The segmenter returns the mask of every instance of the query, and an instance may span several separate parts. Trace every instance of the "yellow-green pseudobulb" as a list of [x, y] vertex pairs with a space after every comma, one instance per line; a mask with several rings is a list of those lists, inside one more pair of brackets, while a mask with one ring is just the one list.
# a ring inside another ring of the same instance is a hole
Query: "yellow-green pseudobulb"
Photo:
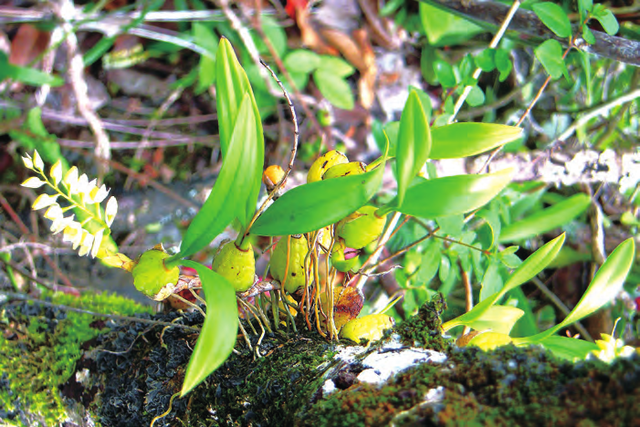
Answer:
[[338, 164], [343, 164], [348, 162], [347, 156], [344, 154], [336, 150], [331, 150], [314, 161], [309, 170], [307, 176], [307, 183], [319, 181], [328, 169]]
[[376, 341], [382, 338], [386, 330], [393, 328], [395, 323], [392, 317], [381, 313], [379, 314], [373, 314], [354, 319], [346, 323], [340, 332], [340, 336], [355, 342], [358, 343], [363, 339], [369, 341]]
[[136, 289], [144, 294], [148, 297], [160, 302], [165, 299], [172, 293], [179, 278], [179, 269], [177, 266], [172, 268], [166, 268], [164, 261], [170, 255], [164, 251], [161, 245], [157, 246], [141, 255], [132, 271], [133, 278]]
[[366, 164], [362, 162], [356, 162], [342, 163], [331, 167], [326, 171], [322, 177], [323, 180], [346, 176], [362, 174], [366, 172]]
[[[308, 251], [307, 239], [302, 235], [295, 235], [291, 236], [285, 236], [280, 239], [271, 257], [271, 275], [283, 285], [285, 290], [291, 294], [305, 285], [305, 278], [304, 261]], [[288, 262], [287, 261], [287, 253], [289, 253]]]
[[363, 206], [354, 213], [346, 217], [339, 222], [336, 229], [337, 234], [340, 238], [344, 239], [346, 247], [360, 249], [377, 239], [383, 231], [386, 220], [386, 216], [378, 217], [375, 213], [378, 209], [374, 206]]
[[233, 286], [236, 292], [243, 292], [249, 289], [253, 284], [255, 280], [255, 260], [253, 250], [251, 244], [247, 244], [247, 249], [238, 248], [235, 242], [228, 242], [222, 248], [215, 258], [212, 265], [212, 270], [226, 278]]

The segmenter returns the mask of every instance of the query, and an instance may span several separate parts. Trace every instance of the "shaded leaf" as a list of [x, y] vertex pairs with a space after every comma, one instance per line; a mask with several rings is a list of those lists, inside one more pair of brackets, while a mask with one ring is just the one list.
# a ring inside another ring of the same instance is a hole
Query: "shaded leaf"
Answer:
[[203, 381], [229, 357], [235, 345], [238, 326], [238, 316], [236, 296], [233, 286], [222, 276], [196, 262], [184, 260], [181, 265], [195, 269], [200, 277], [207, 304], [207, 310], [206, 317], [187, 368], [181, 391], [182, 397]]
[[284, 61], [285, 66], [290, 73], [301, 73], [308, 74], [314, 71], [321, 64], [321, 58], [319, 55], [312, 51], [304, 49], [298, 49], [290, 52], [285, 56]]
[[443, 87], [447, 88], [451, 88], [455, 87], [457, 82], [452, 66], [443, 60], [439, 60], [434, 63], [434, 71], [438, 80]]
[[560, 78], [563, 74], [568, 75], [568, 71], [562, 55], [563, 55], [562, 47], [558, 41], [554, 39], [549, 39], [544, 42], [534, 50], [536, 56], [547, 72], [554, 80]]
[[344, 78], [330, 71], [322, 69], [317, 69], [313, 74], [314, 80], [323, 96], [333, 105], [344, 110], [351, 110], [354, 108], [355, 100], [351, 88]]
[[532, 8], [541, 21], [559, 37], [566, 38], [572, 35], [572, 28], [568, 16], [560, 6], [551, 2], [543, 2], [532, 5]]
[[595, 350], [599, 350], [598, 346], [594, 343], [580, 339], [571, 338], [557, 335], [552, 335], [538, 342], [546, 349], [551, 351], [555, 356], [572, 361], [577, 358], [582, 360], [586, 358], [588, 354]]

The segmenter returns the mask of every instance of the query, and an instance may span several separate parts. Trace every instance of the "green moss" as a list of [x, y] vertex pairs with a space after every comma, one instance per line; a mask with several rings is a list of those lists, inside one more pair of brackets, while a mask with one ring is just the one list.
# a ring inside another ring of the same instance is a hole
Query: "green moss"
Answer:
[[400, 335], [403, 343], [408, 346], [417, 346], [438, 351], [445, 352], [452, 348], [452, 341], [442, 337], [441, 330], [442, 322], [440, 316], [447, 307], [446, 303], [442, 294], [438, 293], [432, 297], [431, 301], [427, 302], [421, 306], [417, 314], [399, 324], [395, 329]]
[[[637, 403], [640, 396], [640, 357], [636, 356], [630, 359], [618, 359], [610, 366], [598, 361], [583, 362], [575, 364], [556, 359], [549, 353], [539, 348], [519, 348], [508, 346], [486, 353], [476, 348], [466, 348], [452, 351], [448, 362], [443, 365], [422, 364], [408, 370], [390, 380], [380, 388], [367, 385], [354, 385], [346, 390], [336, 392], [312, 408], [302, 424], [312, 426], [384, 425], [392, 423], [396, 425], [508, 425], [536, 426], [541, 425], [629, 425], [637, 419]], [[443, 400], [426, 404], [424, 395], [440, 386], [443, 386]]]
[[[0, 337], [0, 370], [3, 374], [0, 383], [0, 418], [11, 421], [19, 425], [54, 425], [65, 419], [66, 410], [58, 389], [75, 371], [75, 364], [83, 352], [81, 345], [104, 330], [103, 323], [95, 322], [96, 318], [91, 315], [65, 311], [32, 302], [21, 302], [3, 306], [0, 319], [4, 332]], [[43, 296], [50, 302], [97, 312], [128, 315], [138, 312], [150, 310], [122, 297], [106, 294], [85, 294], [81, 297], [58, 293]]]

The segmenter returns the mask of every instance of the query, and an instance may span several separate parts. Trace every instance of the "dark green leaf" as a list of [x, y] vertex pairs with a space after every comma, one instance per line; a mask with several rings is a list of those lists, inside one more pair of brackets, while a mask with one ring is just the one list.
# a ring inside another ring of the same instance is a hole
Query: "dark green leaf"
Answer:
[[360, 175], [353, 175], [319, 181], [299, 186], [287, 192], [276, 201], [259, 217], [250, 230], [252, 234], [270, 236], [300, 234], [313, 231], [334, 223], [355, 211], [367, 203], [379, 189], [382, 180], [384, 165], [384, 161], [377, 169]]
[[554, 79], [558, 79], [564, 74], [568, 73], [564, 60], [562, 57], [563, 54], [561, 45], [556, 39], [549, 39], [544, 42], [534, 50], [536, 56], [547, 72]]
[[455, 123], [453, 124], [437, 127], [431, 129], [432, 144], [429, 158], [434, 159], [461, 158], [476, 155], [513, 141], [522, 137], [522, 129], [517, 127], [504, 125], [484, 123]]
[[406, 190], [413, 179], [418, 173], [427, 160], [431, 146], [431, 136], [428, 122], [419, 98], [415, 91], [411, 91], [402, 113], [397, 141], [395, 167], [397, 183], [397, 193], [395, 201], [398, 205], [402, 204]]
[[500, 72], [499, 81], [502, 82], [510, 75], [513, 66], [508, 52], [504, 49], [497, 49], [495, 55], [495, 63], [498, 70]]
[[196, 262], [185, 260], [181, 263], [197, 271], [201, 281], [207, 304], [207, 313], [199, 336], [187, 367], [181, 391], [182, 397], [203, 381], [229, 357], [235, 345], [238, 328], [238, 315], [236, 297], [233, 286], [222, 276]]
[[475, 58], [475, 62], [478, 67], [482, 69], [482, 71], [487, 72], [493, 71], [496, 67], [495, 59], [496, 49], [487, 48], [478, 54]]
[[591, 202], [590, 197], [584, 194], [577, 194], [551, 207], [542, 210], [532, 215], [507, 226], [503, 227], [500, 237], [500, 242], [508, 242], [525, 239], [548, 232], [569, 222], [587, 209]]
[[433, 218], [469, 212], [484, 205], [497, 195], [510, 181], [513, 173], [513, 169], [506, 169], [491, 174], [477, 175], [460, 175], [426, 180], [409, 188], [406, 193], [403, 203], [396, 209], [404, 214], [426, 218]]
[[330, 103], [339, 108], [346, 110], [351, 110], [354, 108], [355, 100], [351, 89], [348, 83], [341, 77], [333, 72], [322, 69], [317, 69], [313, 74], [314, 80], [320, 92]]
[[568, 16], [560, 6], [551, 2], [543, 2], [532, 5], [532, 8], [541, 21], [559, 37], [566, 38], [572, 35], [572, 28]]

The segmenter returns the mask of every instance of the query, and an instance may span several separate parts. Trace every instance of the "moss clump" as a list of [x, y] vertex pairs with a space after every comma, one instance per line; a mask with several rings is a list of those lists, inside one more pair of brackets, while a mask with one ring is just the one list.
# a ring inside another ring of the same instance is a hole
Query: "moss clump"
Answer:
[[[2, 375], [0, 382], [0, 418], [17, 425], [55, 425], [65, 420], [67, 412], [58, 388], [69, 379], [75, 371], [75, 364], [83, 352], [82, 344], [96, 336], [103, 328], [103, 322], [95, 322], [96, 318], [90, 315], [66, 311], [36, 303], [22, 301], [4, 305], [0, 314], [0, 322], [3, 328], [3, 333], [0, 337], [0, 371]], [[81, 297], [58, 293], [45, 295], [46, 300], [55, 304], [65, 305], [103, 313], [115, 313], [127, 315], [149, 309], [121, 297], [105, 294], [85, 294]]]
[[452, 347], [451, 340], [442, 337], [441, 330], [442, 321], [440, 317], [447, 307], [444, 297], [440, 292], [432, 297], [432, 299], [421, 306], [417, 314], [399, 324], [396, 328], [396, 332], [400, 334], [402, 342], [408, 346], [417, 346], [438, 351], [448, 352]]
[[[637, 403], [640, 396], [640, 357], [616, 360], [611, 366], [599, 361], [582, 362], [575, 364], [557, 359], [541, 348], [519, 348], [507, 346], [486, 353], [476, 348], [465, 348], [452, 351], [448, 362], [442, 365], [421, 364], [400, 374], [381, 387], [357, 384], [343, 391], [338, 391], [316, 405], [307, 415], [302, 425], [317, 426], [386, 425], [393, 423], [397, 425], [519, 425], [527, 426], [552, 425], [568, 426], [573, 425], [632, 425], [637, 419]], [[426, 402], [424, 397], [442, 385], [441, 400]]]

